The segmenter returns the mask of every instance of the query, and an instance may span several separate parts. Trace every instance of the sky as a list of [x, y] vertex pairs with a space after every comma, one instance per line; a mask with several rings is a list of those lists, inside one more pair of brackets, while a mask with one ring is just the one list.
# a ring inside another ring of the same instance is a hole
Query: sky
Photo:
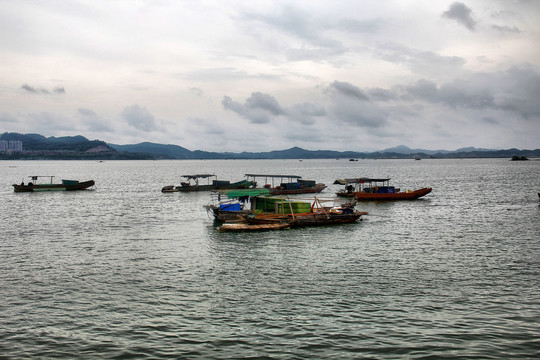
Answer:
[[149, 0], [0, 0], [0, 132], [38, 133], [47, 136], [83, 136], [116, 144], [148, 142], [177, 145], [193, 150], [228, 152], [283, 150], [296, 146], [309, 150], [372, 151], [402, 145], [413, 148], [453, 150], [469, 146], [492, 149], [540, 149], [540, 0], [466, 0], [462, 1], [404, 0], [265, 1]]

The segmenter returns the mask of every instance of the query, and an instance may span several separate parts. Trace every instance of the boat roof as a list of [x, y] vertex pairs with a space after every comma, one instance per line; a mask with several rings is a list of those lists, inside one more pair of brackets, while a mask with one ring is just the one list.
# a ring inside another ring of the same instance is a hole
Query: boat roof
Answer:
[[357, 178], [339, 179], [335, 180], [334, 184], [339, 184], [343, 185], [350, 184], [364, 183], [377, 182], [386, 182], [390, 180], [390, 178], [374, 178], [360, 177], [362, 178]]
[[197, 174], [193, 175], [182, 175], [182, 177], [184, 177], [188, 179], [207, 178], [210, 177], [214, 177], [217, 175], [213, 174]]
[[302, 176], [292, 175], [275, 175], [257, 174], [245, 174], [246, 177], [257, 177], [276, 178], [291, 178], [300, 179], [301, 177]]
[[269, 193], [269, 189], [236, 189], [238, 190], [234, 190], [226, 191], [228, 198], [236, 198], [246, 196], [255, 196], [268, 195]]

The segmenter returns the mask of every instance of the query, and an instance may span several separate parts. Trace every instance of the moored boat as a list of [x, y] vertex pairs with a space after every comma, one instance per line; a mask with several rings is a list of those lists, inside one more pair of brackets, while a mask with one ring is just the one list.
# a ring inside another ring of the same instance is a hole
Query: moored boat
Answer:
[[[24, 181], [20, 184], [13, 184], [14, 192], [27, 192], [50, 191], [67, 191], [84, 190], [89, 188], [95, 185], [94, 180], [90, 180], [82, 182], [80, 182], [77, 180], [64, 180], [60, 183], [53, 183], [54, 176], [30, 176], [31, 181], [26, 184], [25, 185]], [[37, 183], [41, 178], [46, 178], [50, 179], [48, 183]]]
[[402, 191], [398, 188], [389, 185], [389, 178], [364, 178], [343, 179], [339, 179], [334, 182], [334, 184], [344, 185], [345, 189], [336, 193], [336, 195], [343, 197], [352, 197], [356, 200], [361, 201], [366, 201], [407, 200], [411, 200], [419, 198], [429, 194], [432, 190], [432, 188], [424, 188], [413, 190]]
[[247, 222], [251, 224], [262, 224], [285, 223], [292, 227], [315, 226], [351, 223], [361, 220], [362, 215], [367, 215], [367, 212], [361, 212], [354, 209], [354, 203], [348, 203], [333, 207], [326, 207], [322, 205], [319, 199], [315, 199], [309, 212], [300, 213], [282, 214], [252, 214], [245, 216]]
[[293, 175], [275, 175], [253, 174], [245, 174], [248, 181], [250, 180], [255, 183], [257, 178], [264, 178], [264, 187], [269, 189], [271, 195], [290, 195], [295, 194], [318, 193], [325, 189], [326, 185], [322, 183], [316, 183], [316, 181], [302, 179], [301, 176]]
[[[230, 181], [222, 180], [218, 180], [216, 175], [212, 174], [197, 174], [193, 175], [182, 175], [187, 180], [182, 182], [180, 186], [168, 185], [163, 187], [161, 191], [165, 193], [170, 192], [180, 192], [203, 191], [221, 190], [230, 189], [246, 189], [251, 187], [255, 187], [256, 183], [247, 180], [243, 180], [231, 183]], [[201, 184], [199, 179], [208, 179], [207, 184]]]
[[302, 212], [309, 211], [312, 203], [299, 199], [295, 200], [269, 196], [269, 189], [239, 189], [237, 190], [222, 190], [213, 195], [212, 201], [208, 204], [204, 206], [208, 213], [211, 213], [216, 221], [221, 222], [238, 222], [245, 221], [243, 216], [254, 213], [263, 214], [289, 214], [295, 212]]

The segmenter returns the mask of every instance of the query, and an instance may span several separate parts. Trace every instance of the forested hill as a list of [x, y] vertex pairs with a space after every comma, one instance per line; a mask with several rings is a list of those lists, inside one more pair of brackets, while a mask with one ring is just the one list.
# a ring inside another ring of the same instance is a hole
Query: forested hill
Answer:
[[12, 141], [13, 140], [18, 140], [23, 142], [24, 150], [32, 151], [47, 150], [60, 150], [79, 151], [83, 152], [97, 147], [102, 146], [110, 150], [114, 150], [108, 146], [106, 142], [98, 140], [90, 140], [80, 135], [76, 136], [56, 137], [47, 137], [37, 134], [4, 133], [0, 135], [0, 140]]
[[99, 140], [89, 140], [82, 136], [46, 137], [39, 134], [31, 134], [7, 133], [0, 134], [0, 140], [11, 141], [21, 141], [23, 145], [23, 152], [6, 152], [0, 153], [0, 159], [10, 159], [14, 160], [19, 159], [81, 159], [88, 160], [97, 159], [101, 160], [110, 159], [149, 159], [154, 158], [150, 155], [124, 152], [119, 152], [111, 147], [106, 142]]
[[410, 149], [404, 145], [380, 151], [367, 152], [317, 150], [308, 150], [297, 147], [293, 147], [289, 149], [264, 152], [247, 152], [235, 153], [225, 152], [221, 153], [198, 150], [192, 151], [177, 145], [168, 145], [146, 142], [128, 145], [117, 145], [98, 140], [89, 140], [83, 136], [47, 137], [37, 134], [4, 133], [0, 135], [0, 140], [20, 140], [23, 144], [23, 152], [0, 152], [0, 159], [144, 159], [322, 159], [343, 158], [356, 159], [360, 158], [373, 159], [399, 159], [424, 158], [510, 158], [517, 156], [521, 158], [540, 157], [540, 149], [530, 150], [509, 149], [505, 150], [487, 149], [479, 149], [472, 147], [459, 149], [455, 151], [440, 150]]

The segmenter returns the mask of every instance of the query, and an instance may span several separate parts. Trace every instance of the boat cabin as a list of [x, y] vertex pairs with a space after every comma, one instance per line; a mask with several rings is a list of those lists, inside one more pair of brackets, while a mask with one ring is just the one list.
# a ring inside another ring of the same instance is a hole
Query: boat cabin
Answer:
[[347, 194], [351, 194], [351, 196], [354, 192], [377, 193], [395, 193], [401, 190], [389, 185], [390, 178], [369, 178], [363, 177], [361, 178], [343, 179], [339, 179], [335, 180], [334, 184], [344, 185], [345, 189], [340, 191], [337, 195]]
[[199, 179], [208, 179], [208, 185], [210, 185], [210, 180], [213, 179], [212, 184], [215, 185], [217, 181], [217, 175], [211, 174], [197, 174], [193, 175], [182, 175], [182, 177], [186, 178], [187, 181], [181, 183], [182, 187], [189, 186], [199, 186]]

